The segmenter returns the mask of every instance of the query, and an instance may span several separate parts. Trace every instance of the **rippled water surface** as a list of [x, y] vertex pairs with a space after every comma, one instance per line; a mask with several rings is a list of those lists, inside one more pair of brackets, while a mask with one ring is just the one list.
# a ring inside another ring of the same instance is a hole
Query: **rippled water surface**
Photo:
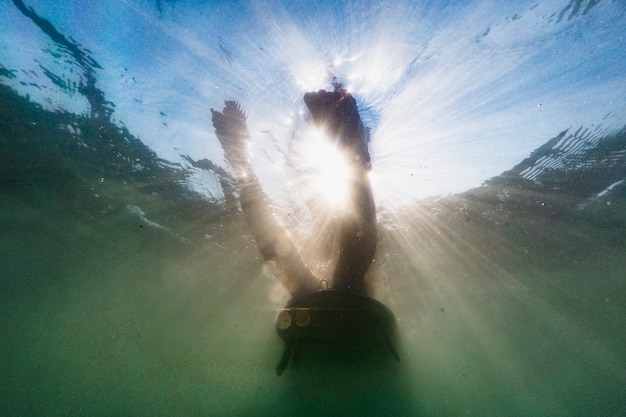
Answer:
[[[297, 416], [301, 415], [514, 416], [618, 416], [624, 412], [626, 287], [626, 10], [620, 1], [544, 0], [530, 2], [324, 1], [265, 2], [195, 1], [53, 1], [0, 0], [0, 367], [0, 412], [3, 416], [110, 415]], [[374, 295], [397, 316], [400, 362], [378, 349], [305, 347], [299, 364], [292, 365], [279, 378], [274, 371], [283, 346], [274, 329], [276, 312], [289, 298], [263, 260], [240, 212], [233, 175], [211, 126], [211, 109], [221, 110], [225, 100], [237, 101], [246, 114], [252, 141], [248, 154], [279, 222], [288, 229], [308, 266], [321, 278], [328, 278], [331, 268], [324, 220], [335, 210], [324, 198], [334, 182], [310, 181], [310, 165], [330, 158], [308, 147], [308, 113], [302, 99], [304, 92], [330, 88], [335, 81], [355, 96], [364, 123], [371, 129], [372, 182], [378, 210], [379, 243], [368, 277]]]

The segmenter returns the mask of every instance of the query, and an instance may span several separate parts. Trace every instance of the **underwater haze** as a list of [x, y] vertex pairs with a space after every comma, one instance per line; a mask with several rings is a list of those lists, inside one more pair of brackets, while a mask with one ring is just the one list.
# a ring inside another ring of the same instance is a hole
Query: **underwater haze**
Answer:
[[[621, 0], [447, 1], [248, 1], [136, 0], [92, 1], [0, 0], [0, 416], [460, 416], [617, 416], [626, 414], [626, 8]], [[364, 347], [304, 347], [300, 361], [275, 375], [283, 345], [275, 330], [276, 313], [290, 298], [263, 260], [238, 204], [235, 177], [211, 125], [211, 109], [221, 111], [225, 101], [236, 101], [246, 114], [252, 141], [248, 156], [280, 224], [288, 229], [307, 265], [323, 280], [331, 270], [321, 218], [333, 210], [331, 182], [311, 181], [315, 163], [329, 155], [309, 147], [308, 114], [302, 95], [340, 84], [355, 97], [364, 124], [370, 129], [371, 181], [376, 201], [379, 239], [375, 259], [366, 278], [374, 296], [396, 314], [400, 362], [385, 351]]]

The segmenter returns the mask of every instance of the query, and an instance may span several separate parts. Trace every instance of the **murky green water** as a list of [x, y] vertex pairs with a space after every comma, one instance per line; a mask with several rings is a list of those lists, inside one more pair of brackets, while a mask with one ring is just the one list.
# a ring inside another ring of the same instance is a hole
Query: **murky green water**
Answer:
[[[273, 372], [282, 347], [273, 329], [275, 313], [269, 295], [273, 282], [262, 273], [262, 263], [239, 215], [216, 215], [210, 222], [176, 219], [176, 212], [162, 210], [156, 202], [142, 207], [147, 216], [176, 230], [206, 231], [212, 237], [190, 242], [147, 224], [123, 203], [105, 213], [87, 212], [62, 196], [73, 191], [70, 185], [61, 194], [49, 190], [49, 184], [34, 181], [27, 187], [3, 186], [0, 207], [2, 230], [0, 244], [2, 279], [0, 360], [3, 371], [1, 390], [3, 416], [106, 415], [436, 415], [618, 416], [624, 405], [624, 295], [626, 259], [623, 232], [590, 225], [515, 214], [500, 226], [488, 219], [412, 210], [398, 222], [408, 228], [383, 233], [376, 274], [389, 287], [384, 299], [398, 316], [402, 360], [398, 364], [388, 356], [305, 349], [300, 367], [290, 367], [281, 378]], [[139, 190], [126, 190], [127, 202], [147, 199]]]

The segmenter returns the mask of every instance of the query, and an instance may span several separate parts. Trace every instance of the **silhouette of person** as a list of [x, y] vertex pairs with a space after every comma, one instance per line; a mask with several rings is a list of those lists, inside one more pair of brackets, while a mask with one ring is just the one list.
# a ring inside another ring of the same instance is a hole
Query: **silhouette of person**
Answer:
[[[328, 140], [335, 141], [339, 147], [348, 157], [350, 171], [348, 203], [352, 210], [339, 220], [339, 256], [335, 266], [331, 285], [332, 289], [349, 291], [365, 295], [364, 277], [374, 257], [377, 239], [376, 224], [376, 210], [368, 175], [371, 165], [367, 144], [368, 134], [359, 116], [356, 101], [346, 90], [336, 86], [335, 91], [328, 92], [323, 90], [304, 94], [304, 101], [311, 114], [312, 122], [325, 133]], [[319, 288], [319, 283], [305, 265], [287, 234], [277, 223], [268, 206], [268, 200], [248, 162], [246, 153], [247, 143], [251, 138], [245, 123], [246, 118], [237, 103], [228, 100], [222, 113], [212, 110], [212, 121], [228, 162], [233, 167], [240, 192], [240, 203], [250, 229], [265, 261], [279, 268], [283, 283], [293, 296]]]
[[[375, 255], [377, 239], [375, 203], [368, 176], [371, 165], [370, 156], [367, 149], [368, 133], [361, 120], [355, 98], [336, 83], [334, 91], [321, 90], [304, 94], [304, 101], [311, 114], [311, 122], [346, 155], [350, 171], [348, 203], [350, 210], [339, 218], [338, 258], [332, 276], [331, 290], [320, 291], [320, 282], [306, 266], [288, 234], [278, 223], [270, 210], [269, 201], [248, 161], [246, 150], [251, 138], [246, 126], [246, 116], [236, 102], [226, 101], [222, 113], [211, 109], [213, 125], [228, 162], [234, 171], [239, 191], [239, 200], [244, 217], [266, 263], [293, 297], [277, 320], [277, 331], [285, 341], [285, 350], [276, 370], [279, 376], [285, 369], [293, 350], [294, 361], [297, 360], [302, 343], [306, 338], [329, 339], [348, 337], [365, 341], [367, 330], [382, 336], [395, 358], [400, 359], [390, 340], [391, 329], [396, 320], [384, 305], [368, 297], [364, 277]], [[310, 326], [313, 313], [317, 314], [317, 322]]]

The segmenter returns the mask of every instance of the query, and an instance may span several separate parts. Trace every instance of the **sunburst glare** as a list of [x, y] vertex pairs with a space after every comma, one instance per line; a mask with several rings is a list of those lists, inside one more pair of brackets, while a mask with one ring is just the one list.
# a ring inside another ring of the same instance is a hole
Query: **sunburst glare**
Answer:
[[349, 190], [349, 183], [353, 174], [346, 156], [337, 145], [327, 137], [320, 129], [310, 128], [302, 142], [302, 146], [303, 166], [308, 183], [313, 187], [312, 193], [321, 196], [325, 203], [336, 209], [341, 209], [345, 208]]

